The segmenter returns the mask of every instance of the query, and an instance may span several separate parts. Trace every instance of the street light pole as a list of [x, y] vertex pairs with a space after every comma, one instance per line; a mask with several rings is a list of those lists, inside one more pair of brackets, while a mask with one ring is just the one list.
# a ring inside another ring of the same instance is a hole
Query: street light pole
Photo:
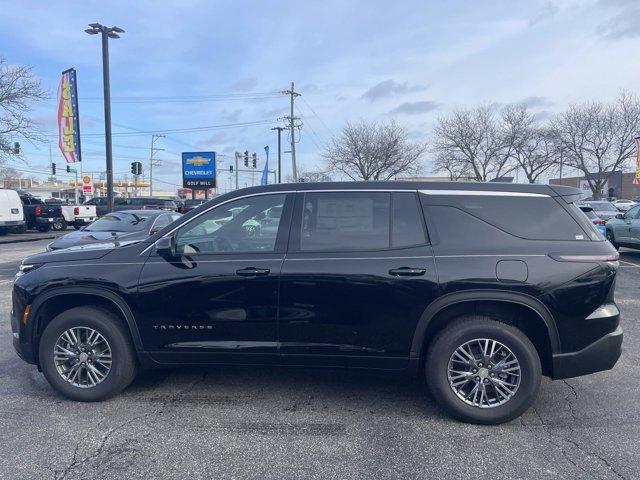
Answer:
[[118, 27], [106, 27], [98, 23], [89, 24], [90, 28], [85, 30], [86, 33], [93, 35], [101, 33], [103, 73], [105, 132], [106, 174], [107, 192], [107, 212], [113, 212], [113, 169], [112, 146], [111, 118], [110, 97], [109, 53], [108, 50], [108, 42], [109, 38], [115, 39], [120, 38], [118, 34], [125, 31]]
[[278, 160], [277, 179], [277, 183], [281, 183], [281, 132], [286, 128], [282, 127], [274, 127], [270, 130], [276, 130], [278, 133]]

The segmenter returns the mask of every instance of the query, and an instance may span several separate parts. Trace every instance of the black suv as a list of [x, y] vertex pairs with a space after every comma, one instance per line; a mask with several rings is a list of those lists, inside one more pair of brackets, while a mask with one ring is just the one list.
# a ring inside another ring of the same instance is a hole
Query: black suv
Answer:
[[452, 415], [466, 421], [491, 424], [510, 420], [522, 414], [535, 400], [542, 374], [557, 380], [612, 368], [621, 354], [622, 332], [613, 295], [619, 254], [574, 204], [581, 191], [563, 186], [465, 183], [358, 182], [276, 185], [244, 189], [220, 196], [139, 243], [71, 249], [31, 256], [23, 261], [13, 289], [12, 331], [15, 349], [25, 361], [38, 365], [51, 385], [65, 396], [82, 401], [100, 400], [123, 389], [133, 380], [138, 368], [190, 364], [265, 364], [382, 369], [423, 373], [435, 399]]

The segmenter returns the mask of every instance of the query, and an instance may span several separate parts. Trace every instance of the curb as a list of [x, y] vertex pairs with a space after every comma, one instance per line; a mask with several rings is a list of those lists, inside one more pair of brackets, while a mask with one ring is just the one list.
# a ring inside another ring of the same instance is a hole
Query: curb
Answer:
[[30, 238], [25, 239], [21, 238], [17, 238], [8, 240], [0, 240], [0, 245], [18, 243], [22, 243], [38, 241], [43, 240], [48, 240], [58, 238], [55, 236], [46, 236], [48, 237]]

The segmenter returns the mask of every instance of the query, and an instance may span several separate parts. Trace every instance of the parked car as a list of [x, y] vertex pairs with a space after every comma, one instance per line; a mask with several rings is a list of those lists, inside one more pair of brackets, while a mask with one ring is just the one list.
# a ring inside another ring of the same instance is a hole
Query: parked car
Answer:
[[[133, 209], [159, 209], [173, 211], [178, 211], [178, 207], [173, 200], [167, 200], [155, 197], [115, 197], [113, 211], [117, 211]], [[96, 206], [98, 217], [106, 214], [108, 210], [106, 197], [93, 197], [93, 198], [85, 202], [85, 205], [92, 205]]]
[[85, 226], [94, 221], [97, 217], [96, 205], [88, 205], [61, 205], [62, 214], [65, 221], [65, 225], [72, 225], [77, 230], [84, 226]]
[[26, 225], [24, 217], [23, 205], [18, 194], [15, 190], [5, 189], [0, 189], [0, 235], [4, 235], [11, 231], [23, 232], [26, 231]]
[[587, 206], [591, 207], [600, 218], [605, 221], [616, 216], [620, 212], [610, 201], [594, 200], [590, 201], [585, 201], [579, 202], [579, 206]]
[[619, 199], [611, 202], [617, 209], [624, 212], [625, 211], [629, 210], [629, 209], [637, 204], [636, 202], [632, 200]]
[[592, 207], [583, 205], [579, 206], [579, 208], [586, 216], [596, 227], [601, 234], [606, 238], [607, 234], [606, 233], [605, 221], [600, 218], [595, 212]]
[[611, 219], [606, 222], [606, 237], [614, 246], [617, 250], [620, 246], [632, 248], [640, 249], [640, 205], [636, 205], [624, 213], [619, 213], [616, 217]]
[[[485, 183], [354, 182], [346, 183], [305, 183], [253, 187], [223, 195], [136, 244], [73, 248], [30, 256], [23, 261], [13, 286], [13, 345], [24, 360], [38, 365], [53, 388], [69, 398], [82, 401], [100, 400], [121, 391], [132, 381], [138, 368], [184, 364], [272, 364], [385, 369], [424, 374], [434, 399], [454, 417], [474, 423], [495, 424], [516, 418], [529, 408], [537, 396], [542, 374], [556, 380], [613, 368], [621, 353], [622, 333], [613, 294], [619, 254], [572, 203], [582, 194], [578, 189], [562, 186]], [[247, 222], [261, 223], [268, 215], [278, 228], [246, 229]], [[222, 217], [230, 219], [212, 231], [205, 226]]]
[[181, 215], [177, 213], [170, 213], [159, 210], [125, 210], [105, 215], [78, 231], [59, 237], [47, 246], [48, 251], [58, 250], [75, 246], [108, 242], [129, 242], [143, 240], [178, 219]]
[[201, 199], [188, 199], [184, 200], [184, 208], [186, 210], [182, 213], [186, 213], [196, 208], [205, 203], [205, 200]]
[[47, 205], [42, 200], [30, 195], [23, 193], [19, 195], [23, 205], [25, 220], [28, 229], [35, 229], [41, 232], [47, 232], [53, 227], [59, 230], [66, 228], [60, 205]]

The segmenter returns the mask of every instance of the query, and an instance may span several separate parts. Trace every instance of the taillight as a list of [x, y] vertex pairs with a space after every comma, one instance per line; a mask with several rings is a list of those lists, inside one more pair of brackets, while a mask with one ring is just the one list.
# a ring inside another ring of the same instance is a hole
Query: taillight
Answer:
[[74, 216], [78, 216], [80, 213], [80, 211], [79, 207], [74, 207], [74, 208], [73, 212]]
[[570, 262], [615, 262], [619, 260], [619, 255], [617, 252], [612, 254], [600, 255], [570, 255], [566, 254], [550, 253], [548, 256], [557, 261]]
[[42, 212], [41, 206], [37, 205], [34, 210], [35, 214], [35, 216], [41, 216]]
[[606, 222], [604, 220], [600, 219], [595, 219], [597, 220], [593, 220], [593, 222], [595, 225], [604, 226]]

